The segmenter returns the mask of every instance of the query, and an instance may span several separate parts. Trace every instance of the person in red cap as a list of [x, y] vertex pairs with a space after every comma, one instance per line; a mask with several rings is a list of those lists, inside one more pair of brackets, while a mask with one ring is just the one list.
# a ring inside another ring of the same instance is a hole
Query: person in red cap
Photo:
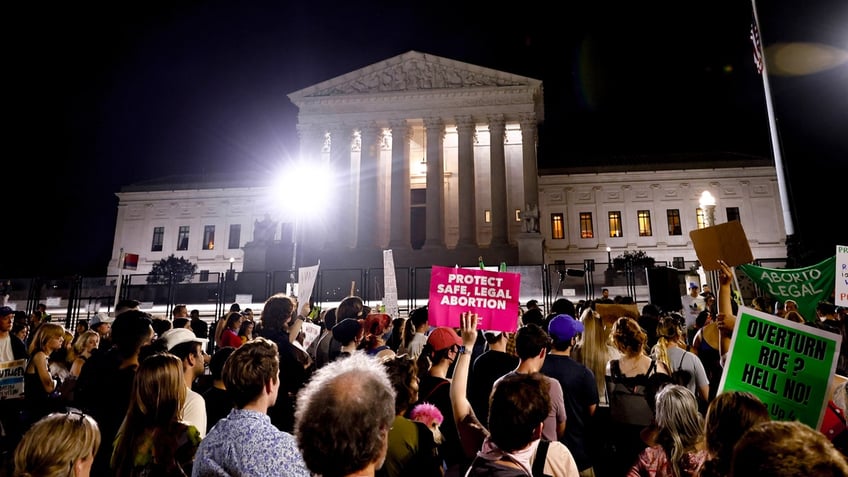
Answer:
[[470, 354], [472, 350], [463, 347], [461, 338], [453, 328], [447, 327], [437, 327], [430, 332], [418, 361], [420, 382], [419, 387], [419, 401], [415, 404], [428, 403], [435, 405], [444, 416], [444, 420], [440, 427], [444, 436], [440, 451], [446, 465], [446, 475], [463, 475], [470, 464], [470, 460], [466, 457], [454, 422], [450, 397], [450, 381], [448, 374], [453, 363], [461, 353]]

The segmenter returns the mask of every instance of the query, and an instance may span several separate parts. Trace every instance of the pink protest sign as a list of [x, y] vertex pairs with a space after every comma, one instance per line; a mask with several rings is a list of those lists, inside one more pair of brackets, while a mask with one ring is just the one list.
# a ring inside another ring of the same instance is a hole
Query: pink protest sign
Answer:
[[520, 282], [520, 274], [516, 273], [432, 266], [428, 308], [429, 321], [432, 326], [446, 326], [458, 328], [461, 312], [472, 311], [479, 315], [478, 329], [495, 331], [516, 332], [518, 322]]

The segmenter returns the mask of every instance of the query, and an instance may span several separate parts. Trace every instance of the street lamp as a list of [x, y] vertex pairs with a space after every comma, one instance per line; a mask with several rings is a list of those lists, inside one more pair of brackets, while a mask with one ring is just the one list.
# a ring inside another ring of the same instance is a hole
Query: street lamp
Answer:
[[229, 269], [231, 274], [232, 274], [234, 265], [235, 258], [234, 257], [230, 257], [229, 260]]
[[607, 246], [606, 249], [606, 250], [608, 257], [608, 266], [607, 268], [608, 270], [612, 268], [611, 261], [611, 247]]
[[[704, 217], [705, 227], [711, 227], [715, 225], [715, 214], [716, 200], [709, 191], [705, 190], [700, 197], [699, 204], [703, 211]], [[707, 283], [710, 287], [711, 290], [715, 289], [714, 285], [716, 284], [716, 272], [708, 272], [706, 275]]]

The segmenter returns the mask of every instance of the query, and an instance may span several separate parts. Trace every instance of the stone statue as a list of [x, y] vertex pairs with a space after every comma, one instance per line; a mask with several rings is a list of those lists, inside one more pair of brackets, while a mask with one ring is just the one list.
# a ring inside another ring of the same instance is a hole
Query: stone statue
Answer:
[[524, 228], [525, 232], [530, 233], [535, 233], [539, 232], [539, 212], [537, 204], [533, 204], [527, 203], [524, 210], [523, 214], [524, 224]]
[[253, 241], [256, 243], [264, 243], [273, 242], [276, 232], [277, 222], [271, 219], [270, 214], [265, 214], [263, 221], [255, 220], [254, 225]]

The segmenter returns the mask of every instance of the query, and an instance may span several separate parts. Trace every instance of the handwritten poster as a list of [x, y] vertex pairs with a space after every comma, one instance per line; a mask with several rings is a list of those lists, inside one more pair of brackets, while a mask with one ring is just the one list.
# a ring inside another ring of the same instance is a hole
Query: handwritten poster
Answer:
[[773, 420], [798, 420], [816, 429], [820, 428], [828, 399], [831, 382], [835, 373], [841, 342], [841, 336], [804, 324], [797, 323], [745, 307], [740, 307], [736, 326], [729, 350], [729, 357], [724, 370], [718, 392], [730, 390], [747, 391], [753, 393], [765, 403]]
[[0, 362], [0, 400], [5, 399], [23, 398], [24, 386], [24, 371], [26, 364], [26, 360], [22, 359], [12, 361]]
[[837, 246], [836, 255], [835, 292], [835, 305], [839, 306], [848, 307], [848, 246], [839, 245]]

